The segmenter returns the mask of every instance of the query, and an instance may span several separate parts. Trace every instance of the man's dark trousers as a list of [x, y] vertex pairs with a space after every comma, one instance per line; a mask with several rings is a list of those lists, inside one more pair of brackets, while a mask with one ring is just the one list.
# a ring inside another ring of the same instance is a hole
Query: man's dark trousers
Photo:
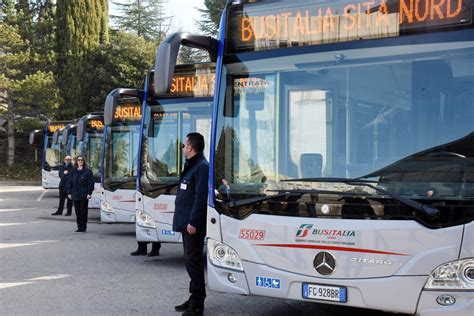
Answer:
[[64, 209], [65, 200], [67, 199], [67, 214], [71, 214], [72, 212], [73, 201], [70, 199], [68, 197], [67, 191], [65, 191], [61, 189], [59, 189], [60, 200], [57, 212], [58, 213], [62, 214]]
[[87, 227], [88, 213], [88, 201], [87, 199], [84, 199], [80, 200], [75, 200], [74, 202], [74, 206], [76, 214], [76, 218], [78, 229], [78, 230], [82, 231], [86, 231]]
[[189, 289], [191, 295], [189, 299], [190, 306], [195, 307], [203, 307], [206, 295], [203, 256], [205, 234], [199, 233], [199, 231], [194, 235], [190, 235], [186, 232], [182, 232], [183, 244], [186, 268], [191, 279]]

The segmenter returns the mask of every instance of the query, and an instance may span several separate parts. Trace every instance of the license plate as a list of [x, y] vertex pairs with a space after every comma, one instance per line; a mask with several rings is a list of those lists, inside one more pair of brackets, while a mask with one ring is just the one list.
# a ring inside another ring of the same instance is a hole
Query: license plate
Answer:
[[343, 303], [347, 302], [347, 287], [332, 286], [322, 285], [317, 284], [303, 283], [302, 292], [303, 298], [308, 299], [312, 299], [330, 301]]

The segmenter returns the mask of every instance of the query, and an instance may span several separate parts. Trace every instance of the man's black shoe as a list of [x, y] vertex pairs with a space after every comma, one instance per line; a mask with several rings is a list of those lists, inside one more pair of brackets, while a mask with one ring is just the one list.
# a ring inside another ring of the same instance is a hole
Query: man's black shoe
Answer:
[[183, 312], [188, 310], [190, 308], [190, 304], [189, 300], [188, 300], [183, 303], [183, 304], [175, 306], [175, 310], [179, 312]]
[[131, 256], [143, 256], [147, 255], [147, 253], [146, 249], [144, 250], [138, 249], [135, 251], [130, 253]]
[[71, 216], [73, 214], [69, 213], [66, 213], [65, 216]]
[[54, 213], [50, 214], [54, 216], [61, 215], [62, 215], [62, 213], [56, 212]]
[[183, 316], [201, 315], [202, 315], [204, 310], [204, 306], [189, 306], [187, 310], [182, 313]]
[[78, 233], [86, 233], [86, 230], [81, 230], [79, 229], [74, 232]]
[[152, 257], [161, 255], [160, 254], [159, 251], [154, 251], [152, 250], [149, 254], [148, 252], [148, 257]]

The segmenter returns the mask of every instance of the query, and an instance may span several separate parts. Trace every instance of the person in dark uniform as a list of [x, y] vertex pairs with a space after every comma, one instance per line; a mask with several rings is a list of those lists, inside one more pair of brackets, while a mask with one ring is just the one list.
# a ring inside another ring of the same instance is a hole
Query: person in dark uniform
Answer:
[[57, 212], [50, 214], [54, 216], [58, 215], [62, 215], [64, 208], [65, 200], [67, 200], [67, 212], [64, 216], [70, 216], [72, 213], [72, 208], [73, 202], [68, 196], [67, 187], [69, 182], [73, 167], [71, 161], [71, 157], [67, 155], [64, 159], [64, 164], [60, 166], [59, 171], [60, 182], [59, 185], [59, 204]]
[[201, 315], [204, 309], [204, 302], [206, 295], [205, 288], [203, 254], [206, 231], [207, 200], [208, 190], [209, 165], [203, 154], [205, 145], [203, 136], [198, 133], [189, 133], [186, 138], [182, 146], [186, 161], [183, 171], [180, 177], [180, 182], [175, 202], [175, 211], [173, 221], [173, 230], [182, 234], [185, 263], [187, 271], [191, 279], [189, 289], [190, 295], [189, 299], [182, 304], [175, 307], [175, 310], [184, 312], [183, 315]]
[[76, 232], [81, 233], [85, 233], [87, 228], [88, 212], [88, 203], [94, 189], [94, 179], [92, 171], [88, 168], [83, 156], [78, 156], [75, 162], [73, 171], [68, 186], [68, 192], [73, 201], [76, 214], [77, 228]]
[[[147, 255], [147, 246], [148, 242], [137, 242], [138, 246], [137, 250], [134, 250], [136, 251], [130, 253], [131, 256], [142, 256]], [[151, 257], [155, 256], [159, 256], [159, 252], [161, 247], [161, 242], [151, 242], [152, 246], [150, 253], [148, 253], [148, 256]]]

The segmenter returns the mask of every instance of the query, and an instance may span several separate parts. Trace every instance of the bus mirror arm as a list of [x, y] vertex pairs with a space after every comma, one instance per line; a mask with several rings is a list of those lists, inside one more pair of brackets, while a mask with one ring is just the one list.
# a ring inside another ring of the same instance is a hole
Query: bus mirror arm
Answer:
[[171, 86], [180, 47], [183, 46], [205, 50], [209, 53], [210, 59], [213, 63], [217, 61], [218, 47], [218, 41], [211, 37], [182, 32], [178, 32], [171, 35], [162, 42], [158, 48], [155, 60], [154, 85], [156, 94], [167, 94]]

